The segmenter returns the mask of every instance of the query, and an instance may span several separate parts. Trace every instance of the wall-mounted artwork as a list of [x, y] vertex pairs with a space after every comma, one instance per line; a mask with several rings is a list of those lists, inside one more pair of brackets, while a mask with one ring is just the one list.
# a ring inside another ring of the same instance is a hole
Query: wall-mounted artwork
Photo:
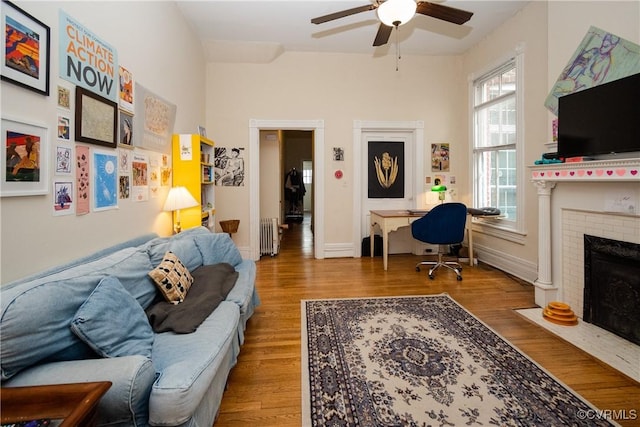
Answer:
[[149, 177], [149, 163], [148, 156], [144, 154], [135, 152], [132, 161], [132, 186], [131, 191], [133, 200], [138, 202], [147, 201], [149, 198], [148, 175]]
[[448, 172], [450, 169], [450, 152], [448, 143], [441, 143], [437, 144], [431, 144], [431, 168], [433, 172]]
[[133, 122], [134, 118], [132, 114], [121, 110], [119, 113], [119, 128], [118, 145], [127, 148], [133, 148]]
[[3, 0], [1, 11], [1, 23], [4, 35], [0, 48], [4, 55], [4, 59], [0, 64], [0, 73], [2, 80], [4, 80], [44, 95], [49, 95], [50, 42], [50, 28], [43, 23], [10, 2]]
[[91, 188], [90, 175], [91, 171], [90, 154], [90, 150], [88, 146], [80, 145], [76, 145], [76, 161], [75, 165], [76, 169], [76, 215], [84, 215], [90, 213], [90, 202]]
[[244, 148], [237, 148], [215, 147], [214, 152], [215, 156], [214, 165], [215, 185], [224, 186], [244, 186], [244, 180], [245, 174], [243, 154]]
[[62, 109], [66, 110], [70, 110], [71, 106], [71, 89], [63, 85], [57, 85], [57, 106]]
[[405, 161], [404, 142], [384, 141], [370, 141], [368, 144], [368, 198], [404, 198], [405, 183], [404, 180], [404, 165]]
[[70, 128], [71, 124], [71, 120], [69, 116], [65, 114], [58, 114], [57, 125], [57, 138], [62, 141], [70, 141], [71, 136], [71, 132]]
[[93, 177], [93, 211], [101, 211], [111, 209], [116, 209], [118, 206], [118, 193], [117, 168], [118, 162], [117, 155], [112, 151], [93, 150], [92, 155], [93, 165], [92, 163]]
[[57, 144], [56, 146], [55, 169], [55, 173], [61, 175], [69, 175], [72, 173], [73, 155], [73, 149], [71, 145], [67, 144]]
[[166, 153], [170, 153], [171, 149], [171, 141], [176, 113], [176, 106], [137, 83], [135, 83], [135, 92], [136, 96], [135, 109], [135, 125], [134, 123], [135, 146], [158, 152]]
[[75, 197], [73, 189], [73, 181], [56, 181], [54, 184], [53, 216], [72, 215], [75, 210], [73, 199]]
[[132, 73], [124, 67], [120, 66], [119, 69], [119, 104], [121, 108], [129, 112], [133, 113], [134, 109], [134, 82]]
[[59, 16], [58, 52], [59, 56], [59, 74], [61, 78], [111, 101], [117, 104], [119, 91], [118, 80], [118, 57], [116, 49], [78, 21], [60, 9]]
[[640, 46], [634, 43], [607, 32], [592, 25], [563, 70], [545, 101], [545, 105], [553, 114], [558, 115], [558, 98], [564, 95], [576, 92], [625, 77], [640, 73]]
[[6, 118], [2, 118], [1, 132], [2, 136], [2, 144], [5, 149], [5, 155], [0, 158], [0, 196], [24, 196], [49, 194], [48, 129], [40, 125]]
[[75, 140], [82, 142], [86, 142], [115, 148], [117, 143], [117, 104], [90, 91], [77, 86], [75, 101]]

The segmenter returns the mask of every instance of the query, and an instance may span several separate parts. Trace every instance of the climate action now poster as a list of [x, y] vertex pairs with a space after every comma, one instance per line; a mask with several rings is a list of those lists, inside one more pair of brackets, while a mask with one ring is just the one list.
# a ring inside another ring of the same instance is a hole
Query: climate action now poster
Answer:
[[95, 34], [60, 9], [59, 21], [60, 27], [59, 39], [60, 77], [112, 101], [117, 102], [119, 85], [117, 84], [118, 70], [117, 52], [114, 47], [102, 40]]

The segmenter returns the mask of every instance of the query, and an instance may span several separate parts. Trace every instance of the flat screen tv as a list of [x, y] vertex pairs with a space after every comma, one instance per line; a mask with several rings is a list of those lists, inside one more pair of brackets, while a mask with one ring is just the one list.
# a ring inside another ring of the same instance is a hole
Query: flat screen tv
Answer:
[[638, 157], [631, 152], [640, 152], [640, 73], [631, 76], [600, 85], [571, 94], [560, 97], [558, 109], [558, 157], [563, 158], [586, 156], [596, 158], [607, 158], [602, 156], [614, 154], [623, 157]]

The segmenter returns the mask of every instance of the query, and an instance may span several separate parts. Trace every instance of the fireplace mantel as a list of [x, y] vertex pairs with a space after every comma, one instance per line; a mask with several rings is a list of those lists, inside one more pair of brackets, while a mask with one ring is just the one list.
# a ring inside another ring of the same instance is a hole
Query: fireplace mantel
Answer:
[[640, 182], [640, 158], [633, 159], [603, 160], [574, 163], [561, 163], [538, 165], [530, 166], [531, 174], [531, 179], [534, 182], [547, 181], [555, 182], [570, 181], [581, 181], [588, 182], [598, 181], [602, 182], [611, 181], [636, 181]]
[[559, 163], [530, 166], [530, 179], [537, 188], [538, 198], [538, 279], [534, 282], [535, 288], [535, 303], [541, 307], [545, 307], [549, 302], [556, 301], [558, 297], [558, 287], [552, 283], [551, 218], [551, 193], [557, 183], [566, 182], [636, 182], [640, 183], [640, 157], [631, 159], [609, 160], [603, 160], [574, 163]]

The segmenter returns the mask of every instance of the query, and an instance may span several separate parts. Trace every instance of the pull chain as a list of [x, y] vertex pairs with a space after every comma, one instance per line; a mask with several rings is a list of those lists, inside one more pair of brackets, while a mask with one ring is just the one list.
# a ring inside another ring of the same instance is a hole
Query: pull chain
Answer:
[[401, 58], [400, 48], [399, 41], [399, 26], [395, 24], [396, 48], [396, 71], [399, 71], [399, 61]]

